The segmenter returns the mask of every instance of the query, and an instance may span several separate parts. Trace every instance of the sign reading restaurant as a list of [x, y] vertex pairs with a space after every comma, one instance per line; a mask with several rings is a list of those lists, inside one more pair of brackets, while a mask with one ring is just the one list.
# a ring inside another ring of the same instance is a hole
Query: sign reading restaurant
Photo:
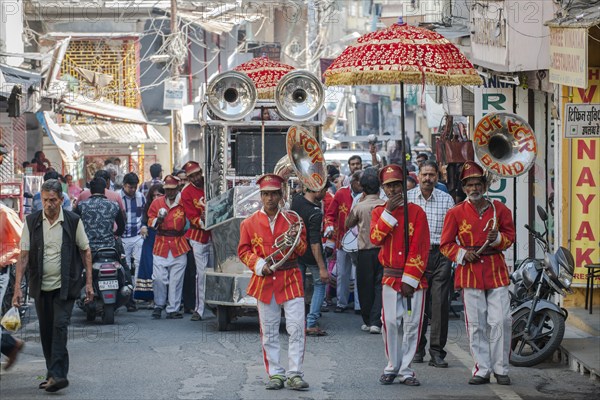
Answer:
[[600, 104], [577, 104], [569, 103], [565, 105], [565, 138], [600, 138]]
[[550, 27], [550, 61], [549, 79], [551, 83], [586, 89], [588, 85], [587, 65], [588, 33], [588, 28], [566, 28]]

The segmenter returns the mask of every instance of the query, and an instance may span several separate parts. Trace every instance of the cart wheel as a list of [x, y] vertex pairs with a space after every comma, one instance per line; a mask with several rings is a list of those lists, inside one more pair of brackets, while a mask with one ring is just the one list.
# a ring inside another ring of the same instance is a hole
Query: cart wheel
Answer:
[[217, 309], [217, 319], [218, 331], [224, 331], [228, 330], [228, 326], [230, 322], [230, 317], [228, 307], [224, 306], [218, 306]]

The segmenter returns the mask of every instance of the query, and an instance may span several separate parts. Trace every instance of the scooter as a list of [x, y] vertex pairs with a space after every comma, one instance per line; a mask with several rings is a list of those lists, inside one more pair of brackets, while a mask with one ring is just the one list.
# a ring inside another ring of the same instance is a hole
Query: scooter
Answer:
[[92, 282], [94, 290], [94, 300], [87, 303], [85, 301], [85, 288], [82, 289], [81, 298], [77, 301], [78, 307], [85, 312], [87, 321], [94, 321], [97, 315], [101, 315], [103, 324], [114, 324], [114, 310], [128, 302], [132, 289], [131, 285], [126, 284], [125, 277], [122, 264], [120, 262], [120, 255], [115, 248], [101, 248], [93, 253], [92, 262]]
[[555, 294], [564, 296], [568, 293], [572, 293], [570, 287], [572, 283], [575, 263], [572, 255], [568, 249], [561, 247], [552, 255], [548, 241], [547, 214], [543, 208], [538, 205], [537, 210], [540, 217], [544, 222], [545, 232], [541, 234], [526, 224], [525, 227], [535, 239], [544, 249], [544, 259], [526, 258], [511, 275], [512, 287], [510, 293], [511, 298], [512, 330], [512, 336], [510, 361], [511, 365], [526, 367], [537, 365], [550, 357], [559, 346], [563, 338], [565, 329], [565, 322], [568, 316], [568, 311], [556, 305], [552, 300]]

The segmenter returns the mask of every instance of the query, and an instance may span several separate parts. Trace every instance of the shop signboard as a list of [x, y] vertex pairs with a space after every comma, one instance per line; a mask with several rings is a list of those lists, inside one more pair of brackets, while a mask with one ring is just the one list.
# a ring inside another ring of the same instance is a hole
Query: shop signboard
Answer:
[[[586, 112], [584, 119], [587, 119], [587, 112], [597, 108], [600, 101], [600, 68], [589, 68], [589, 85], [586, 89], [576, 88], [572, 90], [572, 98], [571, 103], [565, 105], [565, 112], [563, 116], [564, 134], [562, 140], [562, 168], [560, 176], [565, 198], [562, 207], [562, 245], [570, 249], [575, 260], [574, 286], [586, 286], [587, 270], [584, 265], [597, 263], [600, 258], [600, 249], [598, 245], [600, 237], [600, 139], [598, 135], [591, 136], [583, 133], [589, 125], [585, 124], [578, 125], [573, 123], [573, 119], [578, 119], [573, 115], [569, 116], [568, 111], [577, 108], [578, 112]], [[563, 87], [563, 98], [569, 98], [569, 88]], [[600, 281], [600, 277], [596, 277], [596, 285]], [[595, 114], [591, 113], [590, 118]]]
[[581, 88], [585, 89], [588, 85], [587, 67], [588, 63], [588, 28], [556, 27], [550, 27], [550, 60], [549, 81], [552, 83]]
[[579, 104], [569, 103], [565, 105], [565, 138], [600, 138], [600, 104]]

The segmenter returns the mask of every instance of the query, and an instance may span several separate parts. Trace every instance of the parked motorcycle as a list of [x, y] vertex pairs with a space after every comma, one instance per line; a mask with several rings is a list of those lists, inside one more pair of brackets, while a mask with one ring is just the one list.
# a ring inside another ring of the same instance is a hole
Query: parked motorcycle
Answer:
[[512, 365], [527, 367], [538, 364], [550, 357], [559, 346], [563, 338], [565, 329], [565, 322], [568, 316], [568, 312], [551, 301], [555, 293], [564, 296], [568, 293], [572, 293], [570, 287], [573, 279], [574, 267], [574, 259], [570, 251], [560, 246], [556, 252], [552, 255], [548, 241], [547, 214], [543, 208], [538, 206], [537, 211], [545, 226], [545, 233], [539, 233], [526, 224], [525, 227], [529, 232], [544, 249], [544, 259], [526, 258], [511, 275], [513, 287], [510, 293], [512, 314], [512, 337], [510, 361]]
[[102, 248], [94, 252], [92, 258], [92, 282], [94, 290], [94, 300], [87, 303], [85, 301], [85, 288], [82, 289], [81, 298], [77, 301], [78, 307], [86, 313], [86, 317], [88, 321], [94, 321], [98, 315], [101, 315], [103, 324], [114, 324], [114, 311], [121, 306], [126, 304], [131, 294], [132, 286], [125, 283], [125, 276], [122, 265], [120, 262], [120, 254], [113, 248]]

